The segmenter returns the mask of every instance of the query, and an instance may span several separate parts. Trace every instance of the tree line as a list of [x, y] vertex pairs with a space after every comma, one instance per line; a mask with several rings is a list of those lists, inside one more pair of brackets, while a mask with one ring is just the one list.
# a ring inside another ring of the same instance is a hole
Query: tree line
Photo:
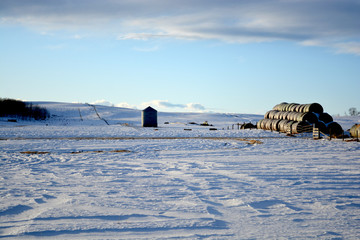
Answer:
[[355, 116], [360, 115], [360, 111], [359, 113], [355, 107], [353, 107], [349, 109], [349, 115], [351, 116]]
[[0, 98], [0, 117], [6, 117], [19, 118], [23, 120], [32, 120], [30, 119], [39, 120], [44, 120], [50, 117], [50, 115], [47, 109], [46, 108], [40, 107], [31, 103], [26, 103], [22, 101], [18, 100], [10, 99], [6, 99]]

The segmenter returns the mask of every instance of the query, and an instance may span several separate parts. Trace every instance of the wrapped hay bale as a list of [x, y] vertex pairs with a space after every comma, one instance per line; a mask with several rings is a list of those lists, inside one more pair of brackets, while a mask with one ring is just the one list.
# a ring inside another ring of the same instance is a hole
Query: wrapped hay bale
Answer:
[[310, 112], [306, 112], [304, 113], [299, 113], [298, 112], [296, 121], [303, 122], [301, 121], [306, 121], [310, 123], [314, 123], [318, 122], [318, 118], [317, 117], [314, 113]]
[[324, 132], [322, 133], [327, 133], [327, 129], [326, 124], [322, 121], [317, 121], [319, 122], [315, 123], [315, 127], [319, 129], [319, 131]]
[[327, 113], [320, 113], [319, 115], [318, 113], [318, 118], [319, 120], [325, 122], [323, 123], [328, 123], [333, 122], [333, 120], [332, 116]]
[[326, 125], [327, 130], [326, 134], [327, 133], [331, 136], [332, 136], [336, 137], [342, 135], [343, 131], [342, 127], [336, 122], [331, 122], [327, 124]]

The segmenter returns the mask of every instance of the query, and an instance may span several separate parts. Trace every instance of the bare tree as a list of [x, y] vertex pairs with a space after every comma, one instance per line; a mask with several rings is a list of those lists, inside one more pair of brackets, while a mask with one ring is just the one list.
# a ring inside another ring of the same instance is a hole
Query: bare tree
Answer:
[[351, 107], [353, 108], [349, 108], [349, 115], [351, 116], [355, 116], [359, 115], [359, 113], [355, 107]]

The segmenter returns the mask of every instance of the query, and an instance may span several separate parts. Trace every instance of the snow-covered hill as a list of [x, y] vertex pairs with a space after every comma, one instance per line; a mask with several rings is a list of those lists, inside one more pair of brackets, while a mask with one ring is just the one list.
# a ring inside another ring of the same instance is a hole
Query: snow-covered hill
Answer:
[[[81, 104], [38, 102], [40, 106], [47, 108], [52, 116], [49, 120], [40, 122], [21, 121], [17, 122], [0, 121], [0, 238], [9, 239], [359, 239], [360, 235], [360, 147], [359, 142], [347, 142], [337, 139], [330, 141], [326, 139], [316, 140], [306, 137], [288, 137], [284, 134], [255, 129], [240, 130], [231, 128], [236, 123], [257, 122], [263, 115], [208, 113], [159, 113], [159, 128], [142, 128], [139, 110]], [[353, 117], [334, 118], [346, 129], [360, 120]], [[201, 123], [207, 120], [212, 128], [189, 123]]]
[[[134, 126], [141, 126], [141, 110], [113, 107], [98, 105], [67, 103], [45, 102], [34, 102], [34, 104], [47, 108], [52, 116], [51, 122], [55, 124], [64, 121], [73, 124], [98, 125], [102, 125], [106, 124], [101, 118], [106, 120], [111, 125], [122, 124]], [[246, 122], [256, 122], [264, 116], [259, 115], [247, 114], [232, 114], [210, 113], [176, 113], [158, 112], [159, 124], [162, 126], [165, 122], [185, 124], [192, 122], [203, 123], [205, 120], [212, 124], [228, 126], [230, 124]]]

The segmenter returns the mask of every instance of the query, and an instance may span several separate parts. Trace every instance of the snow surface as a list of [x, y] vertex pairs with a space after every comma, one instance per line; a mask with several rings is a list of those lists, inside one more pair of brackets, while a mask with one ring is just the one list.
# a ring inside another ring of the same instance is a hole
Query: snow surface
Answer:
[[[250, 122], [255, 123], [264, 117], [262, 115], [206, 113], [158, 113], [159, 128], [140, 128], [141, 112], [138, 110], [81, 104], [38, 102], [37, 104], [47, 108], [52, 116], [50, 120], [39, 122], [8, 122], [4, 118], [0, 123], [0, 181], [0, 238], [9, 239], [360, 239], [360, 142], [345, 142], [341, 140], [313, 140], [308, 136], [287, 137], [283, 134], [255, 129], [251, 130], [238, 130], [236, 123]], [[359, 121], [359, 117], [334, 117], [346, 130]], [[206, 127], [191, 123], [200, 123], [207, 121], [214, 126]]]

